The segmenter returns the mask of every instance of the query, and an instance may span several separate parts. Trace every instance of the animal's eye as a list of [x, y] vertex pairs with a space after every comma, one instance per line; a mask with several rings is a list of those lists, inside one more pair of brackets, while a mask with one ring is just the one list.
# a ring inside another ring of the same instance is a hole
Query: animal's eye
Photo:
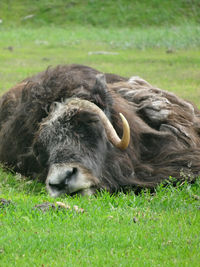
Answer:
[[96, 123], [100, 120], [96, 119], [92, 119], [85, 121], [89, 124]]
[[78, 124], [81, 125], [88, 124], [86, 125], [91, 124], [97, 123], [99, 122], [99, 118], [98, 115], [92, 113], [86, 112], [81, 112], [77, 114], [74, 119], [76, 120], [74, 121]]
[[85, 118], [83, 121], [89, 124], [94, 123], [98, 123], [99, 119], [99, 117], [95, 114], [87, 114], [86, 113]]

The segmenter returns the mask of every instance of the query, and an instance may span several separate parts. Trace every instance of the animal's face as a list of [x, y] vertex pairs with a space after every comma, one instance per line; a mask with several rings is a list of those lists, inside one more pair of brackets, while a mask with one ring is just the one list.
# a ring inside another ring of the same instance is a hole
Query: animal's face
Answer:
[[34, 150], [41, 164], [48, 164], [49, 168], [49, 172], [46, 180], [47, 188], [51, 195], [56, 196], [60, 195], [62, 193], [66, 193], [70, 194], [79, 191], [90, 193], [89, 188], [94, 187], [98, 184], [99, 180], [96, 178], [101, 176], [101, 166], [103, 165], [108, 143], [104, 128], [98, 115], [87, 111], [82, 110], [76, 105], [69, 105], [66, 103], [56, 103], [53, 108], [47, 119], [42, 123], [37, 137], [35, 141]]
[[116, 133], [111, 123], [108, 118], [110, 114], [110, 99], [106, 91], [106, 87], [104, 77], [100, 76], [95, 85], [92, 94], [93, 103], [89, 101], [78, 98], [71, 98], [62, 103], [54, 103], [51, 108], [48, 116], [40, 125], [39, 131], [36, 135], [33, 146], [34, 153], [41, 166], [47, 165], [48, 173], [46, 181], [47, 189], [52, 196], [58, 196], [63, 193], [71, 194], [78, 192], [85, 194], [92, 194], [101, 183], [102, 172], [105, 165], [106, 156], [108, 149], [113, 149], [111, 143], [121, 149], [125, 149], [129, 142], [130, 132], [126, 121], [123, 117], [123, 129], [126, 125], [127, 132], [125, 130], [121, 141]]
[[92, 194], [101, 182], [101, 177], [108, 149], [113, 149], [109, 141], [123, 150], [126, 143], [126, 136], [120, 140], [105, 113], [96, 105], [86, 100], [82, 100], [77, 98], [73, 98], [64, 103], [57, 103], [52, 110], [47, 118], [41, 124], [35, 139], [34, 152], [40, 164], [47, 164], [49, 171], [46, 181], [47, 189], [52, 196], [58, 196], [63, 193], [71, 194], [77, 192], [84, 194]]

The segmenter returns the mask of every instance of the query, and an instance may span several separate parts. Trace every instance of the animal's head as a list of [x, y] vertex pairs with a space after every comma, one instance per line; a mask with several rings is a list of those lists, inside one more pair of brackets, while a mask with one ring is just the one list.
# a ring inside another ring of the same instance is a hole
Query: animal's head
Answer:
[[36, 156], [41, 165], [47, 164], [48, 172], [46, 183], [48, 192], [53, 196], [58, 196], [63, 193], [70, 194], [78, 192], [84, 194], [92, 194], [101, 182], [101, 177], [104, 166], [107, 151], [116, 147], [123, 150], [128, 146], [130, 137], [130, 132], [128, 124], [125, 118], [120, 114], [123, 124], [123, 136], [121, 140], [117, 134], [110, 121], [110, 114], [111, 102], [107, 90], [104, 76], [98, 75], [97, 80], [92, 92], [91, 97], [92, 102], [81, 98], [71, 98], [62, 103], [54, 103], [47, 118], [41, 124], [35, 139], [33, 149]]

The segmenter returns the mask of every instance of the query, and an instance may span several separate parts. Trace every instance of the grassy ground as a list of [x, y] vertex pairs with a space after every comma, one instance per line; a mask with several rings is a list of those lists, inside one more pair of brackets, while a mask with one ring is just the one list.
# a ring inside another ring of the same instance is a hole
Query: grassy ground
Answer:
[[[146, 192], [136, 197], [133, 193], [127, 194], [120, 193], [112, 196], [105, 192], [95, 197], [71, 197], [53, 200], [47, 196], [42, 185], [24, 181], [18, 176], [13, 176], [2, 171], [0, 175], [1, 185], [1, 197], [12, 199], [12, 204], [6, 207], [0, 207], [0, 266], [145, 266], [198, 266], [200, 258], [199, 252], [200, 240], [199, 232], [200, 210], [200, 202], [198, 196], [200, 192], [200, 181], [192, 185], [183, 184], [176, 188], [170, 186], [165, 188], [159, 187], [155, 195]], [[44, 212], [34, 208], [38, 203], [50, 202], [54, 203], [59, 200], [70, 206], [70, 209], [54, 209]], [[85, 210], [82, 214], [74, 209], [74, 204]]]
[[59, 25], [63, 26], [70, 25], [90, 25], [104, 27], [113, 26], [118, 27], [156, 25], [174, 25], [181, 24], [184, 22], [191, 21], [196, 23], [200, 23], [200, 4], [199, 0], [168, 0], [164, 1], [156, 0], [136, 0], [132, 1], [128, 0], [111, 0], [107, 1], [89, 0], [44, 0], [40, 1], [22, 0], [18, 1], [8, 0], [0, 0], [0, 17], [3, 21], [2, 25], [6, 27], [9, 26], [29, 25], [37, 27], [43, 25]]
[[[95, 197], [70, 197], [51, 199], [46, 193], [44, 185], [24, 180], [18, 175], [14, 175], [0, 169], [0, 197], [13, 202], [8, 206], [0, 204], [0, 266], [145, 266], [198, 266], [200, 261], [200, 235], [199, 231], [200, 221], [200, 181], [192, 185], [184, 184], [177, 187], [158, 188], [156, 194], [152, 195], [148, 192], [144, 192], [140, 195], [118, 193], [112, 196], [105, 192]], [[0, 87], [2, 93], [22, 79], [44, 69], [50, 65], [74, 63], [80, 63], [92, 66], [106, 72], [114, 72], [125, 76], [139, 75], [158, 87], [172, 91], [194, 102], [200, 107], [200, 80], [199, 71], [200, 67], [199, 32], [199, 27], [186, 24], [185, 26], [141, 29], [103, 29], [78, 27], [62, 29], [55, 27], [4, 29], [0, 29]], [[47, 202], [55, 203], [61, 201], [70, 206], [70, 209], [51, 209], [45, 212], [35, 209], [35, 205]], [[101, 50], [118, 53], [105, 55], [91, 54], [87, 53]], [[85, 209], [83, 213], [77, 211], [74, 206]]]
[[[140, 28], [133, 30], [127, 28], [118, 30], [112, 29], [80, 28], [66, 29], [46, 27], [38, 29], [21, 28], [17, 29], [0, 30], [0, 84], [1, 92], [5, 92], [9, 88], [26, 77], [43, 70], [51, 65], [75, 63], [89, 65], [102, 71], [107, 72], [111, 72], [126, 76], [137, 75], [142, 77], [160, 88], [176, 92], [178, 95], [193, 101], [200, 106], [200, 78], [199, 74], [200, 62], [200, 27], [192, 25], [184, 25], [173, 28], [154, 28], [142, 29]], [[89, 54], [98, 51], [107, 51], [117, 53], [113, 55], [109, 55]]]

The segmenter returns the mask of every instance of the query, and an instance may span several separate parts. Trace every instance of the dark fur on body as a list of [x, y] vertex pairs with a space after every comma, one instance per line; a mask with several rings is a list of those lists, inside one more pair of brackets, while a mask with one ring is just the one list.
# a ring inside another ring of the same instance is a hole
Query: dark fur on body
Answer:
[[[44, 182], [51, 164], [70, 162], [69, 163], [77, 162], [93, 172], [98, 181], [95, 185], [97, 189], [104, 188], [111, 192], [128, 187], [144, 187], [153, 188], [159, 183], [170, 176], [185, 180], [186, 175], [191, 181], [200, 174], [200, 111], [193, 105], [177, 97], [173, 94], [153, 87], [145, 81], [137, 77], [131, 80], [112, 74], [105, 74], [108, 88], [104, 88], [96, 82], [96, 75], [100, 72], [89, 67], [78, 65], [70, 65], [53, 68], [25, 80], [2, 96], [0, 103], [0, 161], [11, 167], [16, 171], [32, 178], [38, 177]], [[76, 97], [94, 102], [105, 112], [119, 135], [122, 136], [122, 127], [118, 112], [123, 113], [129, 123], [131, 131], [131, 142], [125, 152], [113, 147], [107, 139], [101, 122], [96, 114], [80, 111], [71, 111], [52, 123], [48, 124], [51, 114], [57, 109], [58, 105], [71, 97]]]

